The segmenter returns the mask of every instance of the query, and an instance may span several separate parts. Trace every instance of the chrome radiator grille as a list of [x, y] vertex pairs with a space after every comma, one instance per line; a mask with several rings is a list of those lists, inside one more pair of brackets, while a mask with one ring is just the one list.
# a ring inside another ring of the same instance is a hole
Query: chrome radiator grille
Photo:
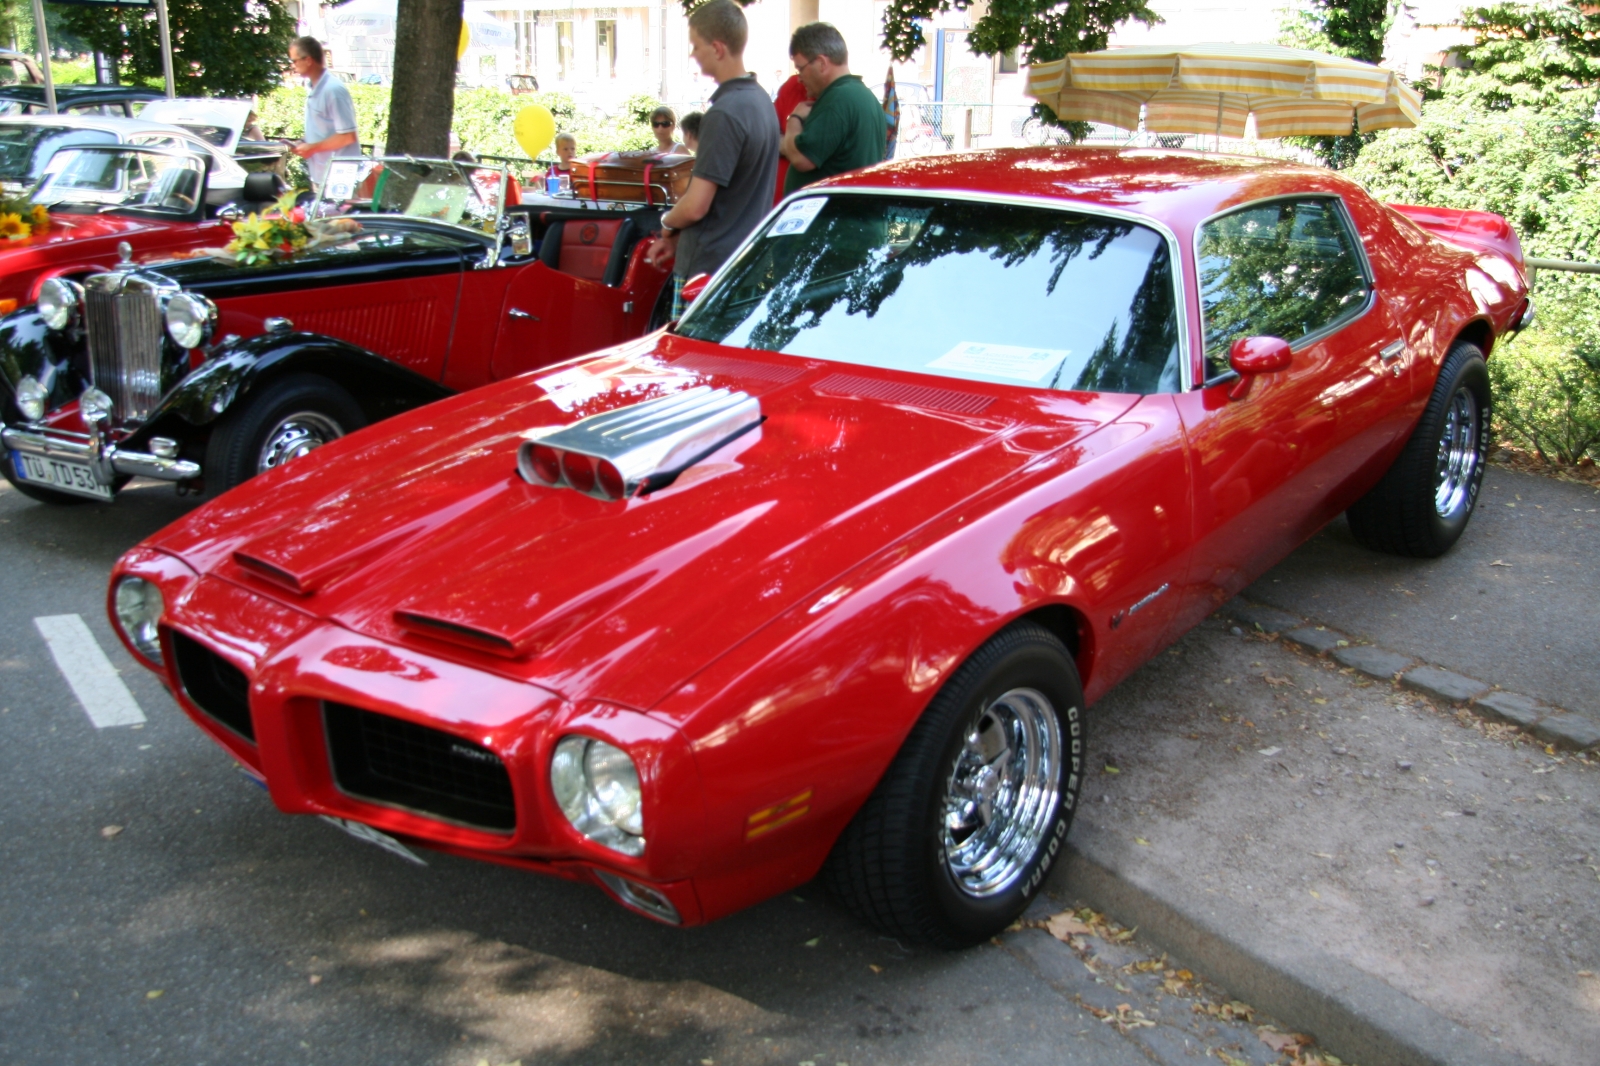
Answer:
[[161, 396], [162, 342], [162, 322], [158, 286], [145, 279], [124, 274], [104, 274], [86, 279], [85, 288], [87, 338], [93, 384], [112, 399], [117, 422], [147, 419]]

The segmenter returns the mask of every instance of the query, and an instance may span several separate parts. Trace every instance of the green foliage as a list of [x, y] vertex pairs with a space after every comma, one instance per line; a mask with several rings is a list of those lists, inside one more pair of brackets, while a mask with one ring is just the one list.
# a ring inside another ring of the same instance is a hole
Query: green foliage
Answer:
[[1517, 106], [1542, 106], [1567, 91], [1600, 83], [1600, 8], [1572, 0], [1554, 4], [1505, 3], [1463, 11], [1462, 24], [1477, 36], [1477, 43], [1463, 54], [1471, 61], [1471, 72], [1451, 71], [1444, 93], [1476, 95], [1485, 108], [1505, 110]]
[[[1600, 457], [1600, 360], [1587, 360], [1569, 349], [1555, 332], [1535, 329], [1516, 341], [1498, 348], [1489, 362], [1497, 426], [1515, 442], [1529, 448], [1545, 461], [1572, 465], [1587, 456]], [[1590, 292], [1591, 302], [1600, 291]]]
[[[993, 55], [1019, 49], [1024, 62], [1058, 59], [1070, 53], [1105, 49], [1111, 29], [1131, 19], [1151, 26], [1163, 20], [1141, 0], [990, 0], [968, 35], [969, 46], [976, 54]], [[966, 11], [978, 6], [973, 0], [891, 0], [883, 17], [883, 44], [897, 60], [908, 60], [925, 42], [924, 23], [940, 12], [953, 10]]]
[[[558, 131], [571, 132], [577, 137], [579, 154], [649, 147], [655, 143], [647, 123], [648, 113], [659, 103], [651, 96], [630, 100], [624, 117], [613, 120], [591, 112], [580, 112], [570, 95], [551, 92], [515, 96], [497, 88], [457, 89], [452, 126], [463, 147], [480, 155], [525, 157], [512, 132], [516, 113], [529, 104], [542, 104], [554, 114]], [[299, 87], [283, 87], [260, 98], [258, 112], [264, 132], [270, 137], [302, 138], [306, 90]], [[359, 134], [363, 143], [373, 143], [377, 132], [387, 128], [389, 96], [388, 87], [359, 84], [348, 86], [356, 108]], [[553, 150], [547, 149], [540, 159], [554, 161]], [[648, 100], [642, 119], [634, 118]]]
[[[279, 0], [167, 0], [174, 57], [175, 90], [179, 96], [248, 96], [273, 90], [287, 66], [287, 48], [295, 33], [295, 23]], [[117, 57], [119, 80], [125, 83], [163, 85], [163, 68], [157, 19], [153, 9], [76, 6], [62, 9], [61, 26], [83, 40], [88, 47]]]

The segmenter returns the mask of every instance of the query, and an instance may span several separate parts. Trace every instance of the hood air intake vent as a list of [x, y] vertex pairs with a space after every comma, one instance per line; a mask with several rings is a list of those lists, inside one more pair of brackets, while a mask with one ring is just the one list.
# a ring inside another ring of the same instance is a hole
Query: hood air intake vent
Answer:
[[518, 450], [518, 473], [531, 484], [568, 487], [603, 500], [619, 499], [665, 487], [681, 472], [763, 420], [758, 401], [744, 392], [698, 387], [590, 417], [563, 428], [533, 431]]

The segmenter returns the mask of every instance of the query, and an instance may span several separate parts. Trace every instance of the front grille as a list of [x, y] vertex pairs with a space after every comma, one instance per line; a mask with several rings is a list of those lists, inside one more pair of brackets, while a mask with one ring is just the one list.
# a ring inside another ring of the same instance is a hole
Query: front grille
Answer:
[[170, 632], [170, 641], [180, 684], [191, 701], [207, 715], [253, 743], [255, 739], [249, 704], [249, 683], [244, 673], [204, 646], [177, 632]]
[[452, 734], [334, 702], [324, 702], [324, 718], [334, 779], [341, 790], [354, 797], [407, 809], [452, 822], [493, 831], [508, 832], [517, 826], [510, 778], [501, 760], [486, 748]]
[[93, 384], [113, 400], [115, 417], [121, 422], [147, 419], [161, 395], [162, 341], [162, 317], [157, 289], [150, 282], [131, 276], [109, 274], [91, 277], [85, 284], [87, 338]]

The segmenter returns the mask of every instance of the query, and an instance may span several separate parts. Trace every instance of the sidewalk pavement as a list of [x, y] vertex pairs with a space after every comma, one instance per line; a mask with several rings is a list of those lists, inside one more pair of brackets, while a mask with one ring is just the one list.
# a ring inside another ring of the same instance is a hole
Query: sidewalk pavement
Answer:
[[1474, 524], [1453, 552], [1440, 561], [1397, 560], [1364, 552], [1337, 522], [1090, 710], [1091, 769], [1071, 839], [1074, 852], [1049, 885], [1057, 903], [1082, 902], [1107, 913], [1188, 967], [1350, 1063], [1469, 1063], [1586, 1061], [1600, 1034], [1600, 756], [1578, 750], [1600, 716], [1595, 602], [1600, 588], [1600, 509], [1596, 490], [1493, 468]]

